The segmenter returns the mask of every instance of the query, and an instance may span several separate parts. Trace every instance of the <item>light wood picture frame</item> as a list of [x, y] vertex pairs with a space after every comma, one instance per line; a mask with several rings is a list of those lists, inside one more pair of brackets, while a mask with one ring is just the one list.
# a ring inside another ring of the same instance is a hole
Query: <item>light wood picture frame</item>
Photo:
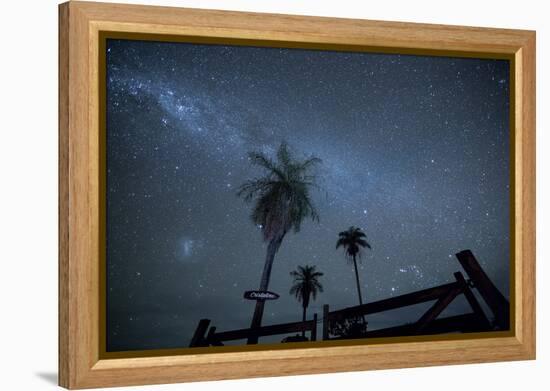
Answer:
[[[456, 364], [535, 359], [535, 32], [531, 31], [282, 15], [70, 1], [59, 6], [59, 385], [71, 389], [321, 373]], [[229, 43], [277, 47], [308, 48], [440, 56], [508, 59], [510, 63], [510, 104], [512, 221], [510, 236], [511, 244], [510, 331], [505, 333], [479, 333], [468, 338], [408, 337], [361, 344], [351, 341], [344, 343], [318, 342], [313, 347], [298, 343], [290, 347], [256, 346], [212, 352], [205, 348], [175, 352], [158, 351], [154, 354], [105, 354], [105, 275], [104, 254], [105, 165], [104, 136], [101, 131], [105, 117], [104, 87], [100, 80], [105, 77], [104, 58], [106, 31], [112, 36], [127, 36], [183, 42]]]

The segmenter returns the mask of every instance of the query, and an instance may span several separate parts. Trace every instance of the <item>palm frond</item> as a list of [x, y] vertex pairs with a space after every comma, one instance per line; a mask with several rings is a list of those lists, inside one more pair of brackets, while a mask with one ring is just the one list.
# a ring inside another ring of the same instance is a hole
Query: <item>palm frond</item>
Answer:
[[346, 238], [342, 238], [338, 239], [338, 240], [336, 244], [336, 249], [338, 249], [340, 247], [345, 246], [347, 245], [347, 241]]
[[370, 249], [372, 248], [371, 246], [366, 240], [362, 239], [358, 239], [357, 238], [356, 243], [362, 247], [366, 247]]
[[237, 196], [241, 197], [248, 202], [252, 200], [255, 196], [264, 192], [268, 191], [270, 187], [274, 184], [274, 181], [270, 180], [266, 178], [258, 178], [256, 179], [248, 180], [240, 186], [237, 190]]
[[301, 173], [305, 172], [314, 167], [322, 163], [321, 159], [314, 156], [313, 156], [300, 163], [302, 164], [300, 164], [297, 168], [297, 170]]
[[278, 150], [277, 153], [277, 158], [279, 162], [282, 166], [286, 168], [290, 166], [291, 164], [291, 157], [288, 145], [287, 143], [283, 141], [280, 145]]
[[319, 292], [323, 292], [323, 288], [318, 279], [324, 274], [316, 270], [316, 266], [303, 265], [305, 266], [298, 266], [296, 270], [289, 273], [294, 278], [292, 286], [289, 293], [293, 295], [306, 307], [309, 305], [310, 295], [314, 300]]
[[366, 240], [366, 235], [361, 229], [357, 227], [351, 226], [345, 231], [339, 232], [338, 235], [339, 237], [336, 243], [336, 249], [343, 247], [346, 257], [351, 260], [358, 255], [361, 260], [362, 253], [360, 248], [365, 248], [372, 249], [371, 245]]
[[259, 166], [267, 170], [270, 175], [275, 175], [281, 180], [285, 180], [285, 174], [283, 170], [272, 160], [260, 152], [249, 152], [249, 158], [252, 164]]

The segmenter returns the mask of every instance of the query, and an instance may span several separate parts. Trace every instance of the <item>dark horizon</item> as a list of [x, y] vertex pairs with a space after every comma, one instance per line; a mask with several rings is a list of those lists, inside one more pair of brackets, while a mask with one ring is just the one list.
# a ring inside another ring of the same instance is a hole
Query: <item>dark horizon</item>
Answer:
[[[322, 314], [323, 303], [335, 309], [357, 305], [354, 274], [342, 251], [334, 249], [339, 232], [353, 225], [363, 228], [373, 248], [365, 251], [360, 265], [361, 285], [366, 303], [453, 281], [453, 273], [462, 269], [453, 254], [470, 248], [502, 294], [509, 297], [510, 203], [509, 61], [499, 60], [206, 45], [119, 40], [107, 40], [107, 351], [186, 347], [200, 318], [210, 318], [219, 331], [249, 327], [255, 302], [243, 299], [243, 291], [257, 289], [266, 253], [261, 233], [250, 221], [251, 207], [235, 194], [242, 182], [262, 174], [248, 162], [247, 152], [257, 150], [271, 156], [283, 140], [300, 159], [313, 155], [323, 160], [317, 171], [322, 190], [312, 194], [321, 218], [318, 224], [305, 220], [300, 233], [288, 233], [276, 257], [269, 289], [281, 297], [266, 304], [263, 325], [301, 321], [301, 306], [288, 292], [292, 283], [289, 273], [299, 265], [317, 265], [325, 290], [309, 306], [307, 315]], [[369, 316], [369, 330], [416, 321], [426, 305]], [[444, 314], [458, 314], [468, 308], [466, 300], [456, 300]], [[276, 337], [262, 342], [280, 341], [284, 336]]]

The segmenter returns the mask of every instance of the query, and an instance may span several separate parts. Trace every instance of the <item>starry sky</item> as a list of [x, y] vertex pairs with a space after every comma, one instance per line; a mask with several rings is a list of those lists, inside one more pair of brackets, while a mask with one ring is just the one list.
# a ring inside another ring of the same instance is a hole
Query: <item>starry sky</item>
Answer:
[[[358, 268], [365, 302], [372, 301], [454, 281], [453, 272], [462, 270], [454, 254], [470, 248], [495, 284], [507, 298], [509, 294], [510, 219], [509, 61], [497, 60], [158, 42], [108, 39], [107, 46], [107, 351], [115, 351], [186, 347], [200, 318], [209, 318], [219, 331], [249, 327], [255, 302], [242, 299], [243, 291], [258, 288], [267, 249], [259, 228], [250, 221], [251, 206], [235, 195], [244, 180], [261, 176], [262, 172], [248, 161], [247, 153], [258, 150], [271, 156], [283, 140], [299, 158], [315, 155], [323, 160], [316, 170], [320, 189], [311, 193], [320, 215], [319, 223], [305, 221], [300, 232], [287, 234], [275, 259], [269, 288], [282, 296], [265, 304], [264, 325], [301, 320], [301, 305], [288, 293], [292, 282], [289, 273], [299, 265], [314, 265], [325, 274], [320, 280], [325, 289], [310, 306], [307, 315], [322, 314], [323, 303], [334, 309], [358, 305], [353, 267], [335, 247], [338, 233], [353, 225], [363, 228], [373, 249], [364, 252]], [[417, 320], [431, 303], [369, 316], [369, 330]], [[466, 301], [459, 296], [441, 316], [470, 311]], [[284, 336], [260, 339], [260, 343], [280, 341]]]

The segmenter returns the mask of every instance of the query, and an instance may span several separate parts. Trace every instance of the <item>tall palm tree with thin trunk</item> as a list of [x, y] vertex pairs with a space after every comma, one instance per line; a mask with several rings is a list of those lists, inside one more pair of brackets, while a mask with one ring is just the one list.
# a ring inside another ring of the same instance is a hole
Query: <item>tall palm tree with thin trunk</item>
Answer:
[[[323, 286], [319, 281], [319, 277], [323, 276], [323, 272], [316, 271], [316, 266], [311, 266], [307, 265], [305, 266], [298, 266], [297, 270], [291, 272], [290, 274], [293, 279], [293, 284], [289, 292], [291, 294], [295, 296], [299, 302], [301, 302], [303, 310], [302, 317], [302, 322], [306, 322], [306, 312], [310, 302], [310, 298], [316, 299], [316, 297], [319, 292], [323, 292]], [[302, 336], [305, 337], [305, 330], [302, 331]]]
[[357, 257], [360, 257], [363, 248], [372, 249], [371, 245], [366, 241], [366, 234], [358, 227], [352, 226], [346, 230], [339, 233], [339, 238], [336, 244], [336, 249], [343, 247], [347, 259], [353, 262], [355, 273], [357, 289], [359, 300], [359, 304], [363, 305], [358, 273], [357, 262]]
[[[248, 202], [254, 201], [251, 217], [253, 223], [261, 229], [264, 240], [267, 244], [266, 258], [260, 284], [259, 290], [264, 291], [268, 289], [271, 272], [275, 256], [286, 234], [291, 231], [299, 232], [301, 225], [306, 218], [310, 218], [314, 221], [318, 221], [318, 214], [311, 198], [310, 190], [317, 187], [316, 182], [316, 176], [311, 172], [321, 161], [316, 157], [311, 157], [304, 160], [295, 159], [292, 155], [287, 144], [283, 142], [278, 149], [275, 161], [261, 152], [249, 152], [249, 161], [264, 170], [265, 176], [246, 181], [239, 189], [237, 194]], [[265, 300], [257, 300], [251, 324], [251, 329], [260, 327], [263, 315]], [[248, 344], [257, 344], [258, 336], [252, 335], [248, 339]]]

